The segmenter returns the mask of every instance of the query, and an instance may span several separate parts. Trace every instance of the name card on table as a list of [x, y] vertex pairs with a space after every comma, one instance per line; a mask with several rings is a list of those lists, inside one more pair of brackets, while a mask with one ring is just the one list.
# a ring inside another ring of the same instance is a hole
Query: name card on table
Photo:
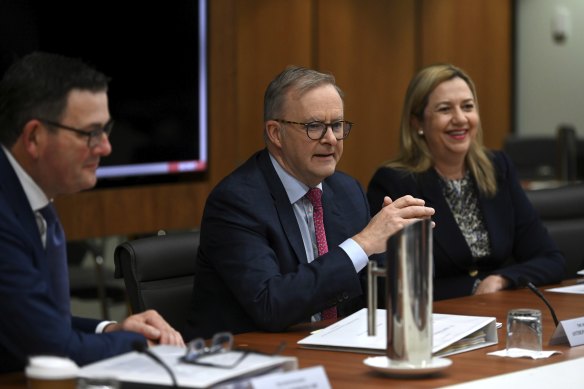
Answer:
[[321, 366], [318, 366], [294, 371], [270, 374], [251, 379], [251, 385], [253, 389], [287, 389], [302, 388], [325, 389], [330, 389], [331, 387], [323, 367]]
[[579, 317], [579, 318], [561, 321], [555, 331], [550, 340], [550, 345], [555, 345], [564, 343], [568, 342], [571, 347], [582, 345], [584, 344], [584, 317]]

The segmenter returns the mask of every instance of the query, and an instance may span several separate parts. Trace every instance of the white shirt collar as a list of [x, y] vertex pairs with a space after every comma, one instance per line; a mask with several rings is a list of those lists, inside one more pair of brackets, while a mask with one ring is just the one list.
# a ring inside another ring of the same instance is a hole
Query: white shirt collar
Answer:
[[15, 159], [7, 148], [2, 145], [1, 146], [5, 153], [9, 162], [14, 170], [24, 190], [26, 196], [33, 211], [37, 211], [47, 205], [50, 201], [43, 191]]
[[[291, 204], [295, 203], [304, 196], [305, 196], [310, 188], [306, 185], [298, 180], [287, 172], [271, 154], [269, 154], [272, 163], [285, 189]], [[322, 190], [322, 183], [319, 183], [316, 187]]]

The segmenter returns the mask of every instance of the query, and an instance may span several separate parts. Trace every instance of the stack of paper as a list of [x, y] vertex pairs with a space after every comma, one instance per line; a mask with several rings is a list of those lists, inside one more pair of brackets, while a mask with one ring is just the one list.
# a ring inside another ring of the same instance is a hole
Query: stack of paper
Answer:
[[[221, 368], [195, 365], [181, 362], [180, 358], [185, 352], [184, 348], [172, 346], [156, 346], [149, 349], [154, 353], [171, 369], [176, 377], [179, 387], [190, 388], [207, 388], [227, 381], [236, 380], [246, 377], [255, 376], [269, 372], [296, 370], [299, 367], [295, 357], [279, 356], [271, 356], [254, 353], [247, 354], [238, 365], [232, 368]], [[172, 380], [163, 367], [159, 365], [146, 355], [135, 352], [125, 354], [88, 365], [80, 369], [79, 377], [91, 378], [100, 377], [114, 378], [121, 382], [155, 385], [163, 385], [168, 386], [172, 385]]]
[[[386, 350], [386, 311], [382, 309], [377, 310], [376, 336], [367, 336], [367, 309], [364, 308], [348, 317], [299, 341], [300, 345], [307, 348], [316, 348], [333, 349], [347, 351], [384, 354]], [[498, 343], [496, 327], [496, 321], [494, 317], [467, 316], [461, 315], [439, 314], [434, 313], [432, 317], [433, 321], [433, 346], [432, 351], [435, 356], [445, 356], [492, 345]]]

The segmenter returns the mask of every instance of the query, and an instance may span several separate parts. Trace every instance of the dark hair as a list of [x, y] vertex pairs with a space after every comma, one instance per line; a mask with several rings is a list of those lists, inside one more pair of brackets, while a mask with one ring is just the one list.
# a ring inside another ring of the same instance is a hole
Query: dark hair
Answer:
[[96, 70], [79, 59], [70, 58], [60, 55], [41, 52], [35, 52], [25, 56], [10, 66], [0, 82], [0, 143], [7, 147], [11, 147], [19, 137], [25, 124], [30, 120], [36, 117], [41, 117], [50, 120], [59, 121], [65, 110], [69, 92], [74, 89], [85, 90], [96, 92], [107, 91], [109, 78]]

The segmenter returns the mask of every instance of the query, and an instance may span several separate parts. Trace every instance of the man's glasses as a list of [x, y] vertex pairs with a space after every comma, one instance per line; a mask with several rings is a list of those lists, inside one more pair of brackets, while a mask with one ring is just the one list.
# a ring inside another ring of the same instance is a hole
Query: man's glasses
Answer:
[[201, 338], [196, 338], [188, 343], [186, 352], [184, 356], [180, 358], [182, 362], [204, 366], [230, 369], [235, 367], [250, 353], [254, 353], [268, 355], [277, 355], [286, 347], [284, 342], [280, 344], [274, 353], [269, 354], [245, 348], [241, 349], [233, 348], [233, 335], [228, 332], [222, 332], [214, 335], [209, 346], [207, 346], [205, 341]]
[[187, 349], [185, 355], [180, 359], [184, 362], [199, 365], [224, 368], [231, 368], [237, 366], [246, 356], [247, 352], [236, 351], [232, 352], [233, 340], [233, 334], [226, 332], [222, 332], [214, 335], [208, 348], [203, 338], [197, 338], [191, 341], [187, 345]]
[[280, 123], [287, 124], [295, 124], [304, 126], [308, 137], [312, 140], [321, 140], [325, 135], [329, 127], [330, 127], [336, 139], [341, 140], [347, 138], [354, 123], [343, 120], [327, 123], [317, 121], [306, 123], [297, 122], [280, 119], [272, 119]]
[[56, 122], [45, 119], [38, 118], [36, 119], [40, 121], [47, 125], [58, 128], [74, 132], [80, 135], [88, 138], [87, 144], [89, 148], [94, 148], [100, 144], [104, 134], [108, 137], [111, 133], [114, 124], [113, 120], [111, 120], [105, 124], [102, 128], [98, 128], [90, 131], [79, 129], [61, 124], [61, 123]]

